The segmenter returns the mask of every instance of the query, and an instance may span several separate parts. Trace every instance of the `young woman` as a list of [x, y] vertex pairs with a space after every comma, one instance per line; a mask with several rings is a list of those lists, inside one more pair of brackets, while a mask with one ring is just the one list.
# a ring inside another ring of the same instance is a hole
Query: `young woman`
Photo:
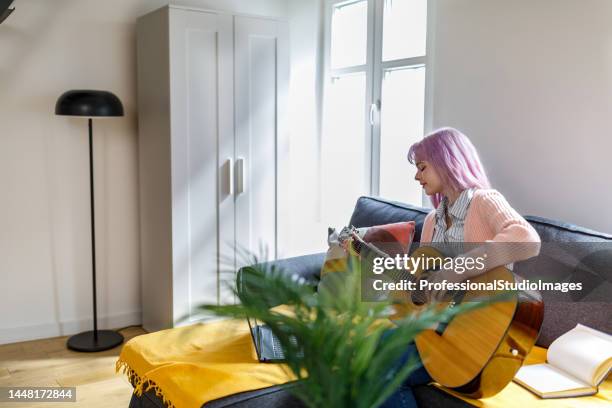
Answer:
[[[486, 252], [484, 269], [467, 271], [461, 274], [451, 270], [441, 270], [433, 276], [434, 280], [456, 282], [473, 277], [490, 269], [533, 257], [539, 253], [540, 241], [538, 234], [528, 222], [512, 208], [500, 192], [492, 189], [474, 146], [464, 134], [454, 128], [443, 128], [435, 131], [410, 147], [407, 159], [417, 167], [415, 178], [422, 186], [435, 208], [425, 217], [421, 237], [421, 245], [460, 242], [474, 243], [474, 248], [458, 256], [473, 257], [483, 256]], [[383, 404], [383, 408], [400, 407], [418, 407], [410, 388], [416, 385], [426, 384], [432, 380], [422, 365], [409, 376], [402, 387]], [[415, 346], [411, 344], [400, 363], [419, 357]], [[432, 300], [439, 300], [444, 293], [439, 292], [430, 294]]]

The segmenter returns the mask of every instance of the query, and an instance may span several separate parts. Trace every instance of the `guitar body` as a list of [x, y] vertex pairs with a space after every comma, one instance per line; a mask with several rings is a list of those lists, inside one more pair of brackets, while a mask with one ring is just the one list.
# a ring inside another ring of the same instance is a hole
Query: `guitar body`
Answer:
[[[500, 301], [458, 315], [445, 325], [441, 325], [436, 329], [425, 330], [416, 337], [416, 345], [425, 368], [434, 380], [444, 386], [472, 398], [482, 398], [494, 395], [503, 389], [512, 379], [537, 340], [543, 319], [544, 307], [540, 294], [536, 292], [519, 291]], [[470, 278], [470, 282], [490, 282], [500, 279], [509, 282], [515, 282], [521, 279], [505, 267], [497, 267], [475, 278]], [[412, 303], [410, 296], [402, 301], [401, 312], [398, 308], [398, 314], [409, 312], [418, 312], [428, 305]], [[463, 296], [461, 302], [495, 295], [494, 291], [466, 291]], [[423, 247], [416, 250], [412, 256], [443, 257], [435, 248]], [[423, 271], [416, 271], [415, 275], [417, 279]]]

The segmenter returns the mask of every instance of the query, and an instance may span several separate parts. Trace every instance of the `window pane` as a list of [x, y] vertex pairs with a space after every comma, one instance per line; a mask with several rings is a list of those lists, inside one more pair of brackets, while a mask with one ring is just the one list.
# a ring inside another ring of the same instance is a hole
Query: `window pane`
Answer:
[[365, 72], [353, 75], [345, 76], [334, 80], [327, 93], [322, 152], [322, 184], [323, 218], [324, 223], [333, 227], [342, 227], [348, 223], [358, 197], [369, 191], [369, 170], [365, 165], [366, 145], [365, 122]]
[[380, 151], [380, 186], [379, 193], [383, 197], [417, 205], [421, 205], [421, 188], [418, 182], [414, 180], [415, 168], [407, 160], [407, 153], [410, 146], [422, 138], [424, 130], [424, 107], [425, 67], [417, 67], [388, 71], [384, 72], [382, 91]]
[[396, 59], [407, 58], [425, 55], [426, 51], [427, 0], [385, 0], [384, 7], [383, 38], [383, 60], [387, 61]]
[[332, 68], [337, 68], [365, 64], [366, 60], [367, 36], [367, 1], [363, 0], [351, 4], [334, 6], [333, 10], [331, 26], [331, 64]]

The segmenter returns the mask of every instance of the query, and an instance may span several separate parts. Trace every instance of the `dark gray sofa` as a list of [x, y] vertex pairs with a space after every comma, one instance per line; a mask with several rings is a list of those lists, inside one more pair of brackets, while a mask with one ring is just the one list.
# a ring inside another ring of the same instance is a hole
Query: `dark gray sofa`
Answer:
[[[543, 293], [545, 304], [545, 317], [541, 333], [537, 344], [544, 347], [561, 334], [572, 328], [579, 322], [612, 334], [612, 322], [609, 318], [612, 314], [612, 303], [596, 297], [593, 301], [587, 296], [579, 301], [572, 299], [570, 294]], [[538, 232], [543, 243], [565, 242], [570, 243], [597, 243], [599, 250], [595, 261], [596, 267], [587, 268], [590, 274], [585, 279], [584, 274], [578, 274], [579, 278], [599, 285], [599, 293], [612, 293], [611, 275], [610, 270], [612, 263], [612, 235], [598, 232], [561, 222], [533, 216], [525, 217]], [[376, 197], [359, 197], [350, 221], [351, 226], [361, 227], [414, 220], [416, 227], [414, 247], [420, 239], [424, 219], [430, 209], [389, 201]], [[291, 395], [286, 386], [277, 386], [264, 389], [236, 394], [203, 404], [205, 408], [233, 407], [238, 408], [255, 408], [302, 407], [301, 403]], [[515, 264], [514, 272], [525, 277], [536, 276], [546, 276], [560, 281], [576, 279], [576, 266], [561, 263], [553, 256], [541, 256], [527, 261]], [[290, 273], [301, 275], [315, 286], [319, 279], [319, 273], [325, 257], [325, 253], [319, 253], [274, 261], [274, 263]], [[414, 391], [419, 406], [452, 408], [457, 407], [469, 407], [470, 405], [431, 386], [418, 386]], [[140, 397], [133, 396], [129, 408], [161, 408], [165, 406], [152, 390]], [[326, 232], [322, 231], [322, 240]]]

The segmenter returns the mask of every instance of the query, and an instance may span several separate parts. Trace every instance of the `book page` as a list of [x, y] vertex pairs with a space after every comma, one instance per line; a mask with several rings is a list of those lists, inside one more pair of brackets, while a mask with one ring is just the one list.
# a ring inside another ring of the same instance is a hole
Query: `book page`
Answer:
[[521, 367], [515, 376], [515, 380], [520, 383], [524, 384], [542, 394], [553, 393], [569, 390], [583, 390], [591, 387], [575, 378], [549, 364], [535, 364]]
[[612, 358], [612, 336], [611, 336], [579, 324], [575, 328], [564, 334], [554, 341], [550, 346], [547, 353], [547, 359], [550, 364], [560, 369], [585, 382], [591, 386], [596, 386], [597, 380], [595, 376], [598, 368], [608, 360]]

